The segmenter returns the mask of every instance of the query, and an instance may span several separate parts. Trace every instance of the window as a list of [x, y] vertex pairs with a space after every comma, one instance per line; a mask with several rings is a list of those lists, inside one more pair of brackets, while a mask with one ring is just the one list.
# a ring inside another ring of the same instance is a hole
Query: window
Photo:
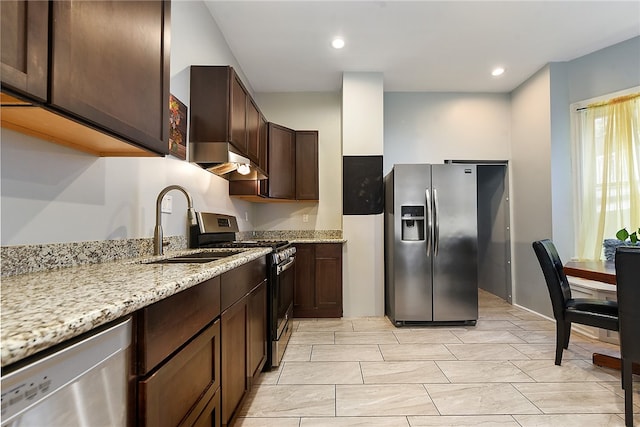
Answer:
[[576, 254], [579, 259], [602, 259], [602, 241], [607, 238], [615, 238], [616, 231], [623, 227], [637, 229], [640, 225], [640, 87], [631, 90], [624, 94], [612, 94], [604, 100], [591, 100], [572, 105], [573, 117], [574, 160], [576, 207]]

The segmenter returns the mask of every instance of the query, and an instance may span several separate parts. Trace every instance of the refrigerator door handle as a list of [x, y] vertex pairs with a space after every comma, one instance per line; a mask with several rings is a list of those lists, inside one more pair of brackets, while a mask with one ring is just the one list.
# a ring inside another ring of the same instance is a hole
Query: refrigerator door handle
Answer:
[[439, 244], [439, 220], [438, 203], [437, 190], [433, 187], [433, 199], [434, 205], [433, 210], [434, 232], [434, 240], [433, 244], [434, 248], [434, 256], [438, 256]]
[[427, 188], [425, 192], [427, 213], [427, 221], [426, 240], [426, 252], [429, 256], [431, 252], [432, 230], [432, 207], [431, 203], [430, 190]]

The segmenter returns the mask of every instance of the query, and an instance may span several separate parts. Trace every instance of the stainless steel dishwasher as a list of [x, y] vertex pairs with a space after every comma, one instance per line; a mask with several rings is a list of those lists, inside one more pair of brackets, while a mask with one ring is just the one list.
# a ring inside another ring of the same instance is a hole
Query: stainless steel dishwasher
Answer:
[[85, 426], [89, 427], [108, 426], [127, 426], [127, 384], [130, 364], [131, 328], [131, 318], [126, 320], [59, 349], [16, 370], [2, 376], [1, 383], [1, 403], [2, 427], [33, 426]]

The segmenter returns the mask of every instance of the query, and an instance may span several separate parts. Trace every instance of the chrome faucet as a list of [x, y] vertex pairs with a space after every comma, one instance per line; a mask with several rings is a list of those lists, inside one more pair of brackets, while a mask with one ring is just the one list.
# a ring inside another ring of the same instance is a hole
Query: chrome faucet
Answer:
[[[197, 225], [197, 222], [192, 199], [186, 189], [178, 185], [170, 185], [162, 190], [157, 197], [156, 206], [156, 223], [154, 233], [154, 255], [163, 255], [163, 231], [161, 223], [161, 204], [164, 197], [170, 190], [179, 190], [184, 194], [188, 202], [187, 213], [187, 218], [189, 221], [190, 225]], [[190, 236], [188, 232], [186, 236]]]

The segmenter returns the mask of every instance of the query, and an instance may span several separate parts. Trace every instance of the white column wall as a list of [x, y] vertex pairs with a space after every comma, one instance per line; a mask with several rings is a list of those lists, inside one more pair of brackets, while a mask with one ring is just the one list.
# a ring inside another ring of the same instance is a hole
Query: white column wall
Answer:
[[542, 314], [551, 315], [551, 308], [544, 278], [532, 248], [532, 241], [553, 237], [552, 219], [551, 144], [550, 115], [550, 69], [546, 66], [515, 90], [512, 94], [512, 112], [511, 127], [512, 131], [510, 179], [511, 186], [512, 242], [513, 277], [515, 282], [513, 302]]
[[[384, 270], [383, 247], [383, 214], [377, 215], [342, 215], [343, 238], [347, 239], [343, 252], [343, 304], [345, 317], [370, 316], [384, 316]], [[383, 155], [384, 112], [383, 77], [382, 73], [349, 73], [343, 73], [342, 102], [342, 156], [350, 156]]]

